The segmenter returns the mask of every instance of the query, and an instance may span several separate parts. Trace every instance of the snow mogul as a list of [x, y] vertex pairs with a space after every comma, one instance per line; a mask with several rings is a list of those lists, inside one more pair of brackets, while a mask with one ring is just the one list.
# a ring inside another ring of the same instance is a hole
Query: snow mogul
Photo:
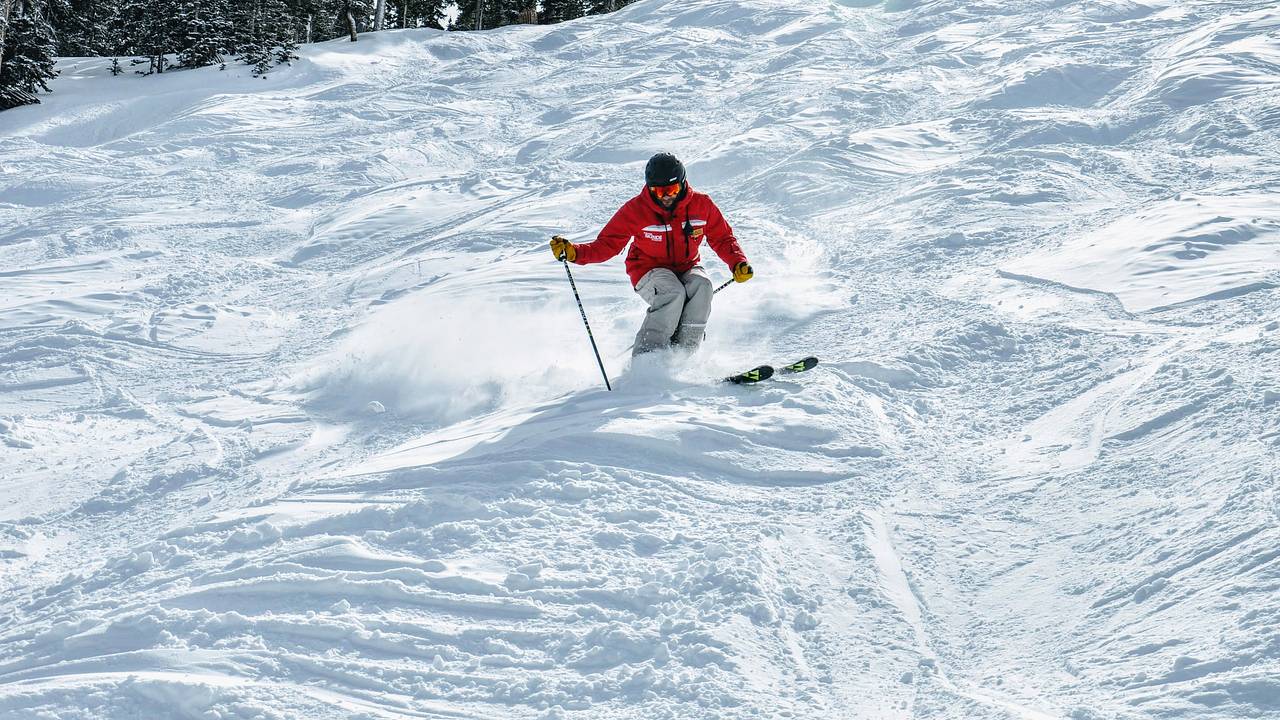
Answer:
[[635, 290], [650, 307], [636, 337], [633, 356], [673, 346], [691, 351], [702, 343], [714, 293], [710, 278], [700, 263], [699, 249], [704, 239], [728, 266], [739, 284], [753, 278], [752, 268], [719, 209], [707, 195], [693, 190], [687, 181], [684, 165], [671, 153], [659, 153], [650, 158], [645, 169], [645, 188], [617, 211], [592, 242], [576, 245], [557, 234], [549, 243], [555, 258], [581, 265], [604, 262], [614, 257], [629, 243], [625, 267]]

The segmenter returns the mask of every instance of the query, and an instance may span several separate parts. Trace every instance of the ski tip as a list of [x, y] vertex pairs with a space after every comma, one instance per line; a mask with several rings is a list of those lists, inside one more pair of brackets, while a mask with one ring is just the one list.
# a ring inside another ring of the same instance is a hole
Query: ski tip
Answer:
[[745, 372], [730, 376], [725, 378], [725, 381], [736, 384], [753, 384], [768, 379], [774, 375], [774, 367], [767, 365], [762, 365]]

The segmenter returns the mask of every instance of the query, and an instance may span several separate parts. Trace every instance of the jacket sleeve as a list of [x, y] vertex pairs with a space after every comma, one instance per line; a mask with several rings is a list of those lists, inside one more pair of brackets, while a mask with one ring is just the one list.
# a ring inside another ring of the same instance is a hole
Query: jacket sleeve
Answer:
[[747, 262], [747, 258], [733, 234], [732, 229], [724, 218], [716, 205], [708, 197], [707, 201], [708, 207], [707, 217], [706, 238], [708, 243], [716, 254], [732, 269], [740, 262]]
[[577, 245], [575, 264], [581, 265], [604, 262], [617, 255], [628, 243], [632, 239], [631, 224], [628, 220], [629, 202], [617, 211], [600, 232], [594, 241]]

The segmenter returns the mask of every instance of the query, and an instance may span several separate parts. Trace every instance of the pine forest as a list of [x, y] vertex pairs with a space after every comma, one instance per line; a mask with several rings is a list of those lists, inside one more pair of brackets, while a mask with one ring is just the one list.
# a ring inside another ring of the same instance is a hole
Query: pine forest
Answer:
[[238, 62], [253, 66], [255, 74], [265, 74], [272, 66], [295, 59], [298, 44], [348, 37], [354, 43], [361, 33], [389, 29], [424, 28], [459, 30], [481, 30], [521, 23], [553, 23], [617, 10], [632, 0], [481, 0], [457, 3], [441, 0], [0, 0], [0, 110], [39, 102], [39, 93], [51, 91], [47, 81], [57, 76], [56, 57], [103, 57], [113, 73], [134, 72], [144, 74]]

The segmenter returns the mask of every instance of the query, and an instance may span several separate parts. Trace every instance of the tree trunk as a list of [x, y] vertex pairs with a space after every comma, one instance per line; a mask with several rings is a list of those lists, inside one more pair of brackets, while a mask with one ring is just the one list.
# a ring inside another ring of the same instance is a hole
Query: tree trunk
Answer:
[[312, 41], [313, 19], [313, 15], [308, 13], [306, 24], [306, 43], [310, 44]]
[[356, 22], [350, 5], [347, 5], [344, 10], [345, 16], [350, 39], [351, 42], [356, 42], [357, 40]]
[[376, 4], [374, 28], [375, 31], [379, 31], [383, 30], [386, 5], [386, 0], [377, 0]]

